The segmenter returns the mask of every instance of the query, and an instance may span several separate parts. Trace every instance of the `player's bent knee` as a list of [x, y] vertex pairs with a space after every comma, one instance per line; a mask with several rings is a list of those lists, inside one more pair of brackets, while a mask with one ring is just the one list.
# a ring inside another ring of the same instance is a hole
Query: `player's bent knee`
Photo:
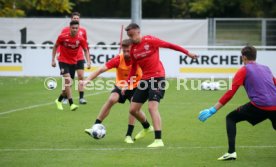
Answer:
[[118, 98], [114, 97], [110, 97], [108, 101], [110, 102], [108, 103], [114, 104], [118, 102]]
[[232, 112], [231, 114], [230, 112], [226, 117], [226, 122], [233, 121], [234, 121], [233, 116]]
[[111, 93], [111, 94], [108, 100], [110, 104], [111, 103], [114, 104], [118, 102], [119, 100], [119, 95], [116, 93]]
[[134, 115], [138, 112], [135, 108], [131, 107], [129, 111], [130, 114], [133, 115]]
[[158, 107], [159, 103], [156, 101], [150, 101], [149, 104], [148, 108], [150, 112], [153, 112], [158, 111]]
[[112, 104], [114, 104], [118, 102], [114, 99], [109, 99], [109, 103]]

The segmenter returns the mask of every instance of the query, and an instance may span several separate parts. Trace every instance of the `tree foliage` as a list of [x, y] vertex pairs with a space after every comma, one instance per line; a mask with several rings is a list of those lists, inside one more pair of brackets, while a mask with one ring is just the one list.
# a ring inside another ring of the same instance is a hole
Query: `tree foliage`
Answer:
[[199, 17], [275, 17], [276, 15], [276, 5], [275, 0], [241, 0], [243, 1], [237, 0], [192, 0], [194, 1], [190, 3], [190, 12], [192, 16]]
[[70, 2], [70, 0], [0, 0], [0, 17], [22, 17], [26, 15], [26, 11], [30, 10], [45, 11], [52, 13], [56, 12], [63, 13], [69, 13], [73, 10], [74, 3]]
[[[142, 0], [142, 18], [196, 18], [219, 17], [276, 17], [276, 5], [275, 0]], [[0, 0], [0, 17], [18, 17], [22, 16], [37, 17], [41, 16], [50, 17], [63, 16], [73, 11], [79, 11], [83, 17], [106, 18], [131, 18], [131, 0]]]

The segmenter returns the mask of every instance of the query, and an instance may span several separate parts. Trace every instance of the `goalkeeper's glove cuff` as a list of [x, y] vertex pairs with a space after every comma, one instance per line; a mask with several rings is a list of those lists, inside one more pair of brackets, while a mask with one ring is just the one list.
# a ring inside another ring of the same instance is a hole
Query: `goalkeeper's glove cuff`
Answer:
[[209, 109], [209, 110], [211, 114], [215, 114], [217, 111], [217, 110], [214, 106], [210, 108]]

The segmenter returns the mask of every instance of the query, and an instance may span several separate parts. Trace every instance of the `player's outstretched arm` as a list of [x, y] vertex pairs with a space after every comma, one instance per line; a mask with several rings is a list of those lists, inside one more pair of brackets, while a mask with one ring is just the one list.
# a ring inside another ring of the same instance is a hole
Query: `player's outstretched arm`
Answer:
[[105, 66], [103, 66], [97, 70], [89, 75], [83, 82], [82, 85], [85, 85], [90, 81], [94, 79], [100, 75], [101, 74], [107, 71], [108, 70], [110, 70]]
[[228, 101], [230, 101], [237, 91], [241, 85], [243, 85], [246, 75], [246, 69], [247, 68], [243, 67], [242, 68], [238, 70], [238, 71], [235, 75], [230, 89], [219, 99], [219, 102], [212, 107], [208, 109], [203, 110], [200, 112], [198, 117], [200, 121], [204, 122], [205, 121], [210, 117], [216, 113], [219, 109], [228, 103]]
[[58, 46], [58, 44], [55, 44], [52, 51], [52, 64], [51, 62], [52, 67], [56, 67], [56, 61], [55, 56], [56, 58], [56, 53]]
[[90, 69], [91, 67], [91, 61], [88, 49], [83, 49], [85, 56], [87, 64], [87, 68]]
[[190, 52], [188, 52], [187, 56], [188, 56], [193, 59], [197, 59], [199, 56], [194, 53]]
[[181, 52], [185, 54], [191, 58], [194, 59], [199, 58], [197, 57], [199, 56], [194, 53], [190, 52], [186, 49], [178, 45], [162, 40], [155, 37], [152, 37], [151, 40], [152, 41], [154, 45], [164, 48], [167, 48], [175, 50]]

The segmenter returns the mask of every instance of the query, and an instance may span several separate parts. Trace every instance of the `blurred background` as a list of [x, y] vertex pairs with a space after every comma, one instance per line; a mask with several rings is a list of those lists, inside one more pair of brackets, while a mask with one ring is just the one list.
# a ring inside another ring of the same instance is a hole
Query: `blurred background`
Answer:
[[[220, 17], [224, 18], [228, 17], [235, 18], [245, 17], [256, 18], [271, 18], [276, 17], [276, 4], [274, 0], [226, 0], [222, 1], [218, 0], [143, 0], [141, 1], [143, 8], [142, 10], [143, 18], [149, 18], [153, 19], [168, 18], [172, 19], [203, 18]], [[50, 0], [52, 1], [44, 0], [0, 0], [0, 16], [3, 17], [63, 17], [74, 11], [81, 11], [82, 17], [95, 18], [129, 18], [131, 12], [130, 8], [131, 0]]]
[[[243, 39], [242, 41], [249, 39], [251, 44], [256, 45], [265, 45], [269, 46], [276, 45], [276, 23], [275, 19], [269, 20], [263, 18], [276, 18], [276, 4], [274, 0], [226, 0], [222, 1], [218, 0], [137, 0], [141, 5], [141, 17], [144, 19], [204, 19], [208, 18], [209, 24], [209, 45], [237, 45], [244, 44], [239, 40]], [[14, 17], [35, 18], [39, 17], [54, 18], [70, 17], [70, 13], [73, 11], [80, 11], [82, 18], [101, 18], [126, 19], [131, 18], [131, 0], [50, 0], [0, 0], [0, 17]], [[227, 31], [227, 35], [223, 33]]]

